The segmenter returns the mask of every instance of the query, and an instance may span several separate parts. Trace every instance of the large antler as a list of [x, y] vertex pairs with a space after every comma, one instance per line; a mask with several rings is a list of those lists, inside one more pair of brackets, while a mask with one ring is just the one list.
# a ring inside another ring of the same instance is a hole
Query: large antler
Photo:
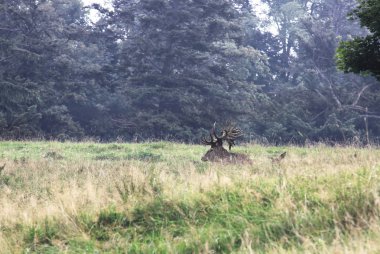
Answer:
[[223, 129], [221, 138], [224, 140], [226, 140], [229, 146], [229, 150], [231, 150], [231, 147], [235, 145], [234, 141], [239, 137], [243, 136], [243, 132], [238, 128], [235, 126], [230, 124], [230, 125]]
[[209, 141], [204, 137], [201, 138], [201, 143], [205, 145], [211, 145], [212, 148], [217, 146], [221, 146], [223, 145], [223, 141], [222, 137], [218, 137], [216, 133], [216, 122], [215, 122], [212, 129], [210, 131], [210, 141]]
[[209, 141], [204, 137], [201, 138], [201, 143], [205, 145], [211, 145], [211, 146], [216, 142], [213, 142], [213, 138], [211, 134], [210, 135], [210, 141]]

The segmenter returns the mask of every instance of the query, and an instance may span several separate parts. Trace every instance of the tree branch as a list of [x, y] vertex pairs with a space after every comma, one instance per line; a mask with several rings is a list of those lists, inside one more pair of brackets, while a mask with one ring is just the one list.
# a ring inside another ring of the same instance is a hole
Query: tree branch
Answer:
[[25, 53], [39, 57], [41, 57], [41, 55], [34, 52], [30, 51], [26, 49], [20, 48], [16, 46], [15, 46], [11, 48], [11, 50]]
[[371, 118], [380, 119], [380, 116], [378, 115], [359, 115], [359, 117], [367, 118]]
[[338, 108], [342, 108], [342, 104], [339, 99], [335, 93], [334, 89], [333, 91], [333, 86], [331, 85], [333, 85], [330, 79], [324, 74], [318, 69], [320, 68], [315, 67], [316, 70], [319, 75], [326, 81], [327, 81], [329, 90], [330, 90], [331, 95], [333, 99], [338, 107]]
[[317, 93], [322, 99], [328, 103], [329, 103], [329, 101], [326, 97], [326, 96], [322, 94], [319, 90], [315, 89], [312, 90]]
[[325, 109], [312, 118], [310, 121], [311, 122], [315, 121], [318, 117], [324, 114], [328, 109], [327, 108]]
[[353, 103], [352, 102], [352, 106], [356, 106], [358, 103], [362, 95], [365, 91], [367, 89], [372, 86], [374, 85], [372, 83], [371, 85], [367, 85], [362, 88], [357, 95], [357, 96]]
[[21, 31], [19, 29], [15, 29], [4, 27], [0, 27], [0, 30], [3, 30], [12, 32]]
[[7, 60], [12, 58], [12, 56], [8, 56], [10, 57], [5, 57], [0, 59], [0, 64], [2, 62], [6, 62]]

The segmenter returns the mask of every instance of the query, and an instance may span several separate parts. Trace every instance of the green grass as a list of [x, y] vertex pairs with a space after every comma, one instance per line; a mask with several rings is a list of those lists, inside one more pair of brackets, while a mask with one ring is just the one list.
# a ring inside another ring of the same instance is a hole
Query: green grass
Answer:
[[[201, 162], [200, 158], [208, 148], [199, 146], [164, 142], [137, 144], [60, 143], [56, 142], [0, 142], [0, 166], [6, 165], [0, 176], [0, 199], [4, 208], [0, 213], [0, 249], [5, 253], [268, 253], [306, 253], [356, 253], [360, 252], [375, 253], [380, 252], [380, 244], [376, 241], [380, 235], [380, 151], [375, 148], [339, 147], [335, 148], [319, 146], [309, 148], [291, 147], [268, 147], [253, 145], [237, 147], [236, 151], [250, 155], [253, 165], [237, 165]], [[270, 157], [278, 155], [287, 150], [287, 157], [279, 163], [272, 163]]]

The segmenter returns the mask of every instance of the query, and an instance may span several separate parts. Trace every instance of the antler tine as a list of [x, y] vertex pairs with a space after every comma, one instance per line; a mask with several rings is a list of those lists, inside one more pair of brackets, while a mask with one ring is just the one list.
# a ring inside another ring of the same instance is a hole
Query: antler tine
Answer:
[[221, 137], [219, 137], [216, 133], [216, 121], [213, 125], [212, 129], [210, 131], [210, 141], [209, 141], [204, 137], [201, 138], [201, 143], [205, 145], [211, 145], [212, 148], [221, 146], [222, 148], [223, 144], [223, 140], [225, 139], [225, 135], [224, 130]]
[[216, 140], [220, 139], [224, 136], [221, 137], [218, 137], [216, 133], [216, 122], [214, 122], [213, 127], [211, 131], [211, 135], [214, 136]]
[[216, 127], [216, 123], [215, 121], [211, 130], [210, 134], [211, 138], [212, 136], [216, 137], [216, 130], [215, 132]]
[[242, 130], [234, 126], [231, 126], [229, 127], [225, 130], [226, 134], [226, 138], [233, 139], [235, 139], [243, 135], [243, 134]]
[[229, 150], [231, 150], [232, 146], [236, 145], [235, 144], [234, 140], [243, 135], [243, 134], [241, 130], [235, 126], [230, 124], [230, 125], [223, 130], [222, 135], [223, 140], [227, 141], [227, 142], [229, 146]]
[[213, 141], [211, 136], [211, 141], [209, 141], [204, 137], [201, 138], [201, 143], [204, 145], [212, 145], [212, 141]]
[[243, 132], [242, 131], [238, 129], [239, 130], [235, 130], [229, 133], [229, 135], [230, 137], [235, 139], [236, 138], [243, 136]]

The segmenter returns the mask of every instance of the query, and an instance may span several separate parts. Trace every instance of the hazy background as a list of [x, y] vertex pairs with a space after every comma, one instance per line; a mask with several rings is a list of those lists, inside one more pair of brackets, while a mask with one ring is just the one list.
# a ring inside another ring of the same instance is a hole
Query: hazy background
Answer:
[[94, 1], [64, 0], [43, 2], [18, 0], [1, 4], [0, 55], [0, 139], [41, 139], [78, 140], [91, 138], [102, 141], [116, 140], [139, 141], [155, 139], [164, 139], [199, 143], [201, 135], [206, 135], [215, 121], [219, 128], [230, 122], [235, 123], [245, 131], [245, 140], [277, 144], [319, 142], [343, 143], [377, 141], [380, 131], [379, 83], [370, 76], [343, 73], [336, 68], [336, 51], [340, 42], [369, 34], [368, 30], [359, 26], [358, 20], [349, 20], [347, 15], [357, 6], [356, 0], [268, 0], [252, 2], [248, 0], [208, 0], [186, 1], [161, 0], [121, 1]]

